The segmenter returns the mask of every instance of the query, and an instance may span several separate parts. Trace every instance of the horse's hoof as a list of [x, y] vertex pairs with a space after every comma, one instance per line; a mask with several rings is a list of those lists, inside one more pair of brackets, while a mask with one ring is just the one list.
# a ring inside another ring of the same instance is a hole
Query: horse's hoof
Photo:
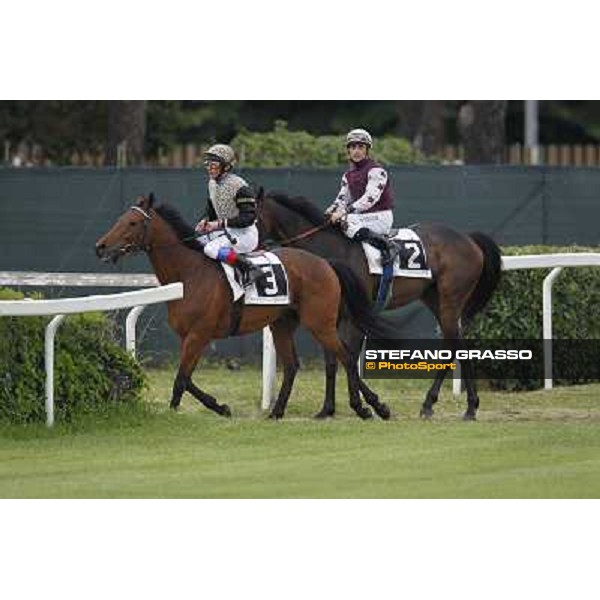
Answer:
[[362, 408], [357, 411], [358, 416], [362, 419], [364, 420], [368, 420], [373, 418], [373, 414], [371, 410], [368, 408]]
[[376, 409], [375, 407], [375, 411], [379, 417], [383, 420], [389, 420], [391, 417], [391, 412], [389, 408], [385, 403], [381, 403]]
[[227, 418], [231, 418], [232, 415], [231, 410], [228, 405], [224, 404], [221, 407], [221, 415]]
[[463, 419], [462, 420], [467, 422], [468, 421], [477, 421], [476, 416], [473, 412], [473, 414], [467, 412], [463, 415]]
[[275, 412], [271, 412], [268, 416], [268, 419], [273, 420], [279, 420], [283, 418], [283, 414], [280, 414]]
[[333, 418], [334, 414], [333, 412], [326, 410], [321, 410], [320, 412], [314, 415], [314, 418], [319, 420], [323, 420], [329, 418]]
[[170, 404], [169, 406], [170, 410], [174, 411], [175, 413], [178, 410], [179, 406], [179, 405]]
[[420, 417], [423, 419], [428, 420], [432, 418], [435, 411], [431, 408], [422, 407], [420, 411]]

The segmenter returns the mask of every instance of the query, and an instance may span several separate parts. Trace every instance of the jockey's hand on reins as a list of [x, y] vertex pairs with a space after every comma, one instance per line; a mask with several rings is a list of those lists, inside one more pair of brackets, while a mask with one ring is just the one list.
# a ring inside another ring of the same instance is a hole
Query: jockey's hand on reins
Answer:
[[329, 217], [329, 222], [333, 225], [338, 227], [344, 231], [348, 227], [347, 220], [347, 215], [346, 211], [341, 210], [337, 210], [332, 213]]
[[346, 214], [346, 212], [341, 210], [337, 210], [330, 214], [329, 221], [333, 224], [335, 224], [341, 221], [345, 218]]

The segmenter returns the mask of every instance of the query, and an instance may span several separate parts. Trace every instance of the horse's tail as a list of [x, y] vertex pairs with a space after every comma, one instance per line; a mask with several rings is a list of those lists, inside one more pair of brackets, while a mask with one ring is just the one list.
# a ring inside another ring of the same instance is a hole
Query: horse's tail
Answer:
[[499, 283], [501, 276], [502, 267], [501, 250], [494, 240], [485, 234], [479, 232], [475, 232], [468, 235], [477, 244], [483, 253], [484, 257], [484, 261], [483, 268], [476, 286], [474, 290], [467, 301], [463, 314], [463, 323], [466, 324], [480, 311], [485, 307]]
[[342, 289], [342, 298], [355, 325], [366, 335], [373, 338], [396, 338], [398, 329], [388, 320], [378, 315], [372, 307], [372, 303], [366, 291], [359, 278], [349, 266], [333, 261], [329, 261], [337, 276]]

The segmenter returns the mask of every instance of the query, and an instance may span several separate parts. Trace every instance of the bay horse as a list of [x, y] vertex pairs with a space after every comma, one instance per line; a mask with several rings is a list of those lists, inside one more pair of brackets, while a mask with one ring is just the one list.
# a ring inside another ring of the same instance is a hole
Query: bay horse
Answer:
[[[463, 329], [469, 322], [488, 302], [499, 282], [501, 273], [501, 252], [496, 243], [483, 233], [463, 234], [441, 223], [419, 223], [411, 227], [420, 237], [423, 242], [433, 279], [395, 277], [387, 309], [399, 308], [415, 300], [421, 300], [436, 317], [444, 337], [453, 350], [460, 344]], [[333, 226], [318, 207], [305, 197], [292, 197], [279, 193], [264, 194], [261, 189], [258, 208], [258, 227], [263, 239], [270, 239], [283, 245], [305, 249], [329, 260], [339, 261], [352, 269], [366, 290], [371, 303], [380, 276], [369, 274], [368, 266], [361, 244], [348, 239], [337, 227]], [[467, 394], [467, 410], [462, 418], [475, 421], [479, 400], [472, 376], [472, 369], [469, 361], [461, 361], [463, 378]], [[448, 369], [438, 371], [421, 407], [420, 416], [430, 418], [433, 414], [433, 406], [437, 401], [441, 387]], [[356, 359], [360, 353], [363, 336], [351, 323], [345, 321], [340, 324], [340, 335]], [[320, 417], [332, 416], [335, 411], [335, 401], [332, 394], [326, 394]], [[378, 396], [360, 379], [360, 391], [370, 404]], [[331, 355], [326, 352], [326, 371], [329, 377], [335, 377], [336, 365]]]
[[[359, 390], [359, 378], [356, 362], [337, 336], [336, 326], [342, 305], [360, 329], [385, 335], [386, 325], [368, 307], [366, 296], [360, 297], [362, 288], [353, 273], [342, 265], [331, 265], [325, 260], [300, 249], [281, 249], [276, 251], [287, 272], [291, 305], [245, 306], [236, 314], [230, 289], [220, 265], [204, 255], [201, 244], [196, 240], [198, 234], [186, 223], [175, 209], [165, 204], [155, 205], [152, 193], [148, 198], [141, 196], [96, 243], [96, 254], [101, 260], [114, 262], [128, 254], [146, 252], [161, 285], [182, 281], [184, 288], [184, 298], [168, 302], [168, 322], [181, 339], [180, 363], [173, 387], [170, 408], [177, 409], [184, 391], [189, 392], [204, 406], [222, 416], [231, 417], [230, 408], [196, 386], [192, 380], [192, 374], [202, 353], [211, 340], [258, 331], [269, 324], [273, 335], [276, 351], [283, 364], [283, 379], [277, 400], [269, 416], [277, 420], [283, 416], [299, 365], [293, 341], [293, 333], [299, 322], [309, 330], [324, 349], [342, 363], [347, 373], [350, 406], [363, 419], [373, 416], [369, 408], [362, 405]], [[386, 406], [376, 402], [372, 405], [379, 414], [390, 413]]]

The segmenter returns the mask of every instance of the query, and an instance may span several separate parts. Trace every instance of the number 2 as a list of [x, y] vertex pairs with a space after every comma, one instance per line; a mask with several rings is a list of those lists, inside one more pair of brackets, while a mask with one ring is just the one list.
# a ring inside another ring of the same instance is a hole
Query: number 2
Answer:
[[405, 244], [406, 249], [410, 249], [413, 251], [411, 255], [408, 259], [407, 267], [410, 269], [421, 269], [421, 265], [415, 262], [418, 258], [420, 256], [421, 252], [420, 248], [418, 244], [413, 242], [409, 242]]

